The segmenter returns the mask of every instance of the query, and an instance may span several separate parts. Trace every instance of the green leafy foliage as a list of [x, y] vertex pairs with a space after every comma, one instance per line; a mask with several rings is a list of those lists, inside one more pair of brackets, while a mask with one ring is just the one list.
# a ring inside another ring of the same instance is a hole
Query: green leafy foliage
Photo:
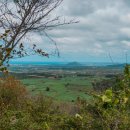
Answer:
[[[124, 129], [128, 129], [130, 125], [129, 123], [130, 119], [129, 111], [130, 99], [130, 78], [129, 67], [130, 66], [126, 65], [124, 73], [124, 75], [121, 79], [117, 81], [116, 86], [112, 87], [111, 89], [107, 89], [106, 91], [99, 95], [95, 94], [94, 95], [94, 102], [95, 102], [92, 106], [90, 103], [90, 107], [92, 111], [92, 114], [93, 118], [98, 126], [100, 126], [100, 129], [119, 129], [117, 130]], [[96, 121], [97, 119], [98, 121], [98, 122]]]

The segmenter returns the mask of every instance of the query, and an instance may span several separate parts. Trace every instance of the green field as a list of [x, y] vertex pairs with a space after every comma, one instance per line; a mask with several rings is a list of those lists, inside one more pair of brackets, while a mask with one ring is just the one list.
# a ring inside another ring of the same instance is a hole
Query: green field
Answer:
[[[87, 91], [92, 89], [92, 85], [91, 82], [95, 80], [100, 80], [100, 78], [94, 77], [69, 77], [69, 76], [67, 77], [58, 79], [42, 78], [32, 78], [22, 79], [23, 84], [32, 92], [32, 94], [42, 93], [47, 96], [51, 97], [56, 100], [63, 101], [73, 101], [77, 99], [77, 97], [86, 98], [84, 99], [88, 99], [91, 97], [87, 95], [86, 92]], [[50, 89], [49, 91], [46, 90], [48, 86], [49, 90]]]
[[63, 101], [75, 101], [77, 98], [78, 97], [82, 98], [87, 99], [89, 100], [90, 96], [86, 94], [88, 93], [87, 92], [92, 90], [92, 82], [100, 81], [103, 79], [107, 79], [111, 78], [116, 75], [118, 75], [122, 73], [122, 69], [120, 68], [100, 67], [86, 67], [74, 68], [72, 67], [68, 68], [62, 67], [64, 66], [58, 67], [54, 66], [49, 68], [50, 67], [40, 66], [22, 66], [20, 67], [14, 67], [14, 69], [19, 69], [16, 71], [12, 71], [12, 75], [13, 75], [22, 81], [23, 83], [33, 95], [41, 93], [46, 96], [52, 97], [54, 100]]

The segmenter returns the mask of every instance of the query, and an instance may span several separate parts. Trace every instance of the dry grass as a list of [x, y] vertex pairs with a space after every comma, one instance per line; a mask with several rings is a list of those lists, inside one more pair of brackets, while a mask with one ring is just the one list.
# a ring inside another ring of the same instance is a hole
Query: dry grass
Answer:
[[21, 82], [12, 77], [6, 77], [5, 79], [3, 78], [0, 79], [0, 106], [3, 106], [8, 108], [9, 107], [13, 106], [18, 107], [16, 108], [23, 107], [21, 106], [27, 95], [27, 91], [25, 87], [21, 84]]

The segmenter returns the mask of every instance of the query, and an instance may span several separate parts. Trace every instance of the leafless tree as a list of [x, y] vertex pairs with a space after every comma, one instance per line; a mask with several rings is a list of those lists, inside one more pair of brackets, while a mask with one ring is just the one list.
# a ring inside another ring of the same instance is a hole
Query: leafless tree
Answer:
[[[24, 51], [24, 43], [20, 43], [21, 39], [23, 39], [28, 33], [33, 32], [37, 33], [38, 32], [44, 32], [48, 37], [47, 30], [48, 30], [52, 29], [58, 26], [65, 25], [65, 24], [78, 23], [74, 20], [67, 21], [62, 19], [61, 18], [60, 16], [56, 16], [54, 17], [53, 11], [60, 5], [63, 0], [1, 0], [0, 3], [0, 31], [1, 33], [4, 29], [5, 30], [4, 34], [1, 35], [1, 40], [3, 40], [3, 41], [0, 47], [0, 60], [2, 61], [1, 64], [2, 64], [6, 61], [14, 56], [18, 55], [19, 57], [27, 55], [27, 52]], [[44, 56], [48, 56], [48, 54], [43, 51], [41, 50], [43, 49], [35, 49], [37, 45], [33, 45], [32, 49], [33, 47], [34, 52], [41, 54]], [[19, 45], [19, 51], [16, 49]]]

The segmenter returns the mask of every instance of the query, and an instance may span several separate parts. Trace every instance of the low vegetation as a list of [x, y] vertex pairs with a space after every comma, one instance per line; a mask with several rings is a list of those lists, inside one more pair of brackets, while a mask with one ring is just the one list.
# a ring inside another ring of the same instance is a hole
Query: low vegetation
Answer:
[[130, 126], [130, 98], [129, 100], [130, 94], [130, 77], [129, 68], [127, 65], [125, 69], [124, 76], [116, 80], [116, 84], [109, 88], [101, 92], [96, 91], [89, 94], [93, 97], [90, 102], [83, 100], [78, 97], [74, 103], [62, 103], [54, 101], [51, 99], [40, 94], [39, 95], [31, 96], [29, 92], [28, 92], [23, 84], [19, 81], [12, 77], [8, 77], [0, 80], [0, 129], [3, 130], [128, 130]]

